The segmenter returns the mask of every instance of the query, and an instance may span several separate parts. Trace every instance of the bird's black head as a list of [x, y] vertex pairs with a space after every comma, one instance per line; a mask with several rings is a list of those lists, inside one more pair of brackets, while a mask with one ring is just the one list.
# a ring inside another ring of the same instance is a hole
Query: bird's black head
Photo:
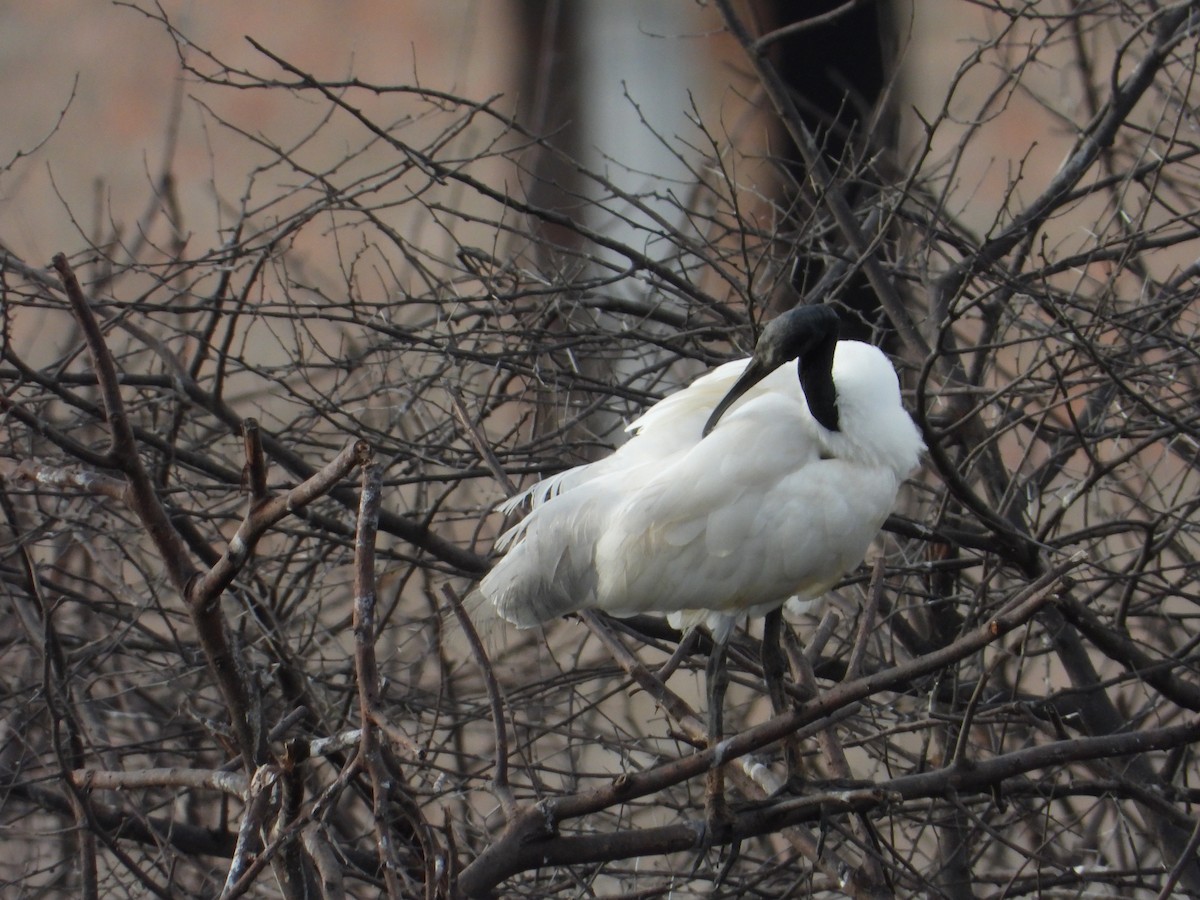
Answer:
[[742, 375], [712, 412], [703, 432], [707, 436], [731, 405], [752, 387], [781, 365], [793, 359], [798, 359], [798, 373], [811, 413], [820, 424], [830, 430], [838, 430], [838, 413], [831, 371], [839, 324], [836, 312], [829, 306], [802, 306], [779, 315], [763, 329], [750, 361]]

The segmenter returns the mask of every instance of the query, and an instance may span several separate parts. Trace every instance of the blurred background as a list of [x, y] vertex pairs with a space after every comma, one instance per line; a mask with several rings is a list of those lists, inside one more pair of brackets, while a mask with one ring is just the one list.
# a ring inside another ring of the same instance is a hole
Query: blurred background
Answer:
[[[755, 101], [744, 55], [722, 31], [716, 12], [702, 3], [643, 0], [438, 0], [195, 2], [164, 1], [158, 8], [190, 42], [218, 54], [229, 67], [269, 72], [272, 67], [245, 37], [321, 78], [396, 84], [409, 82], [479, 100], [499, 95], [498, 107], [520, 112], [532, 131], [554, 135], [557, 144], [591, 166], [608, 157], [613, 174], [634, 189], [649, 173], [686, 176], [680, 159], [638, 123], [642, 117], [667, 139], [695, 137], [689, 109], [738, 133], [742, 142], [781, 146], [764, 119], [747, 124], [745, 105]], [[131, 4], [86, 0], [47, 0], [37, 3], [9, 3], [0, 8], [0, 122], [0, 241], [26, 260], [48, 260], [54, 251], [78, 247], [81, 230], [91, 237], [100, 222], [124, 229], [138, 220], [170, 155], [186, 229], [208, 242], [222, 203], [234, 202], [244, 189], [244, 173], [261, 160], [246, 141], [233, 140], [212, 122], [214, 116], [283, 144], [302, 137], [326, 111], [278, 90], [216, 90], [179, 71], [179, 51], [161, 26]], [[895, 3], [888, 49], [898, 64], [893, 106], [908, 159], [922, 140], [919, 114], [934, 118], [952, 89], [954, 103], [966, 111], [1005, 81], [1004, 71], [973, 68], [958, 82], [954, 73], [973, 46], [994, 36], [999, 25], [976, 3]], [[1048, 60], [1026, 75], [1024, 91], [1006, 99], [1002, 121], [960, 122], [938, 130], [930, 162], [952, 149], [962, 128], [981, 129], [992, 153], [967, 159], [954, 178], [965, 218], [977, 228], [989, 225], [988, 203], [966, 204], [965, 197], [999, 198], [1019, 162], [1030, 177], [1057, 165], [1070, 136], [1037, 101], [1038, 95], [1060, 96], [1067, 76]], [[857, 69], [879, 36], [857, 26], [861, 45], [841, 49], [847, 69]], [[320, 136], [328, 156], [345, 151], [334, 133]], [[761, 22], [780, 17], [774, 3], [755, 4]], [[17, 158], [46, 141], [33, 161]]]

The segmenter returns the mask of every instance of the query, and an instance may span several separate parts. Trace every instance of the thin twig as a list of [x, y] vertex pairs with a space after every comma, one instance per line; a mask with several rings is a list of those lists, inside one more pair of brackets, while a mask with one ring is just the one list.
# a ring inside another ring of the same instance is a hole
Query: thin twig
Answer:
[[371, 781], [373, 818], [376, 844], [388, 898], [399, 900], [403, 895], [400, 880], [401, 865], [395, 848], [388, 810], [389, 778], [377, 738], [378, 729], [375, 723], [379, 701], [379, 677], [375, 653], [376, 625], [375, 545], [382, 484], [382, 468], [375, 463], [362, 467], [361, 495], [355, 543], [353, 627], [360, 716], [362, 724], [360, 751]]
[[503, 699], [500, 687], [482, 642], [458, 595], [450, 585], [443, 585], [442, 592], [458, 620], [471, 648], [473, 657], [483, 676], [492, 712], [495, 747], [494, 767], [491, 782], [493, 790], [500, 801], [506, 819], [512, 819], [516, 813], [516, 801], [509, 781], [508, 764], [508, 744]]

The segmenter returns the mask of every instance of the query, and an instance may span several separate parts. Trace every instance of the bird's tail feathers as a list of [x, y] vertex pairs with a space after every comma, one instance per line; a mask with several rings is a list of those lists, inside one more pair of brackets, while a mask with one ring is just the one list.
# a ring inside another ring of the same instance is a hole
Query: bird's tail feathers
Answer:
[[581, 472], [575, 468], [540, 484], [532, 513], [498, 539], [497, 547], [507, 552], [479, 584], [478, 591], [492, 603], [501, 617], [521, 628], [529, 628], [577, 610], [594, 606], [597, 593], [597, 574], [593, 554], [599, 517], [595, 514], [595, 507], [607, 497], [598, 481], [589, 488], [566, 490], [555, 503], [552, 516], [546, 517], [552, 506], [541, 507], [538, 498], [565, 487], [563, 478]]
[[576, 612], [588, 604], [573, 592], [568, 591], [558, 582], [551, 580], [538, 583], [527, 582], [517, 583], [484, 584], [483, 589], [491, 588], [490, 603], [498, 617], [519, 628], [534, 628], [572, 612]]
[[536, 508], [560, 492], [563, 488], [563, 481], [568, 478], [575, 469], [569, 469], [539, 481], [505, 501], [500, 507], [501, 511], [506, 514], [514, 513], [523, 507], [528, 500], [530, 508]]
[[540, 482], [530, 488], [516, 494], [500, 504], [499, 509], [503, 514], [508, 515], [517, 512], [531, 496], [531, 492], [539, 486]]
[[[541, 480], [505, 501], [499, 508], [507, 515], [517, 511], [528, 501], [530, 508], [534, 510], [555, 497], [605, 473], [607, 469], [604, 465], [593, 463], [573, 467]], [[600, 463], [607, 462], [601, 459]]]
[[494, 551], [501, 553], [506, 552], [511, 546], [516, 541], [523, 535], [529, 522], [528, 517], [519, 522], [496, 538], [494, 545]]

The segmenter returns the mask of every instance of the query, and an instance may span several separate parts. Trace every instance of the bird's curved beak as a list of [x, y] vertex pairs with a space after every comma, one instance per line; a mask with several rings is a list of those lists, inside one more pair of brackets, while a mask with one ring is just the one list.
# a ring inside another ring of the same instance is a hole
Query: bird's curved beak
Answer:
[[702, 431], [702, 437], [708, 436], [725, 412], [750, 389], [772, 372], [773, 368], [766, 366], [756, 357], [752, 357], [743, 373], [713, 410]]

